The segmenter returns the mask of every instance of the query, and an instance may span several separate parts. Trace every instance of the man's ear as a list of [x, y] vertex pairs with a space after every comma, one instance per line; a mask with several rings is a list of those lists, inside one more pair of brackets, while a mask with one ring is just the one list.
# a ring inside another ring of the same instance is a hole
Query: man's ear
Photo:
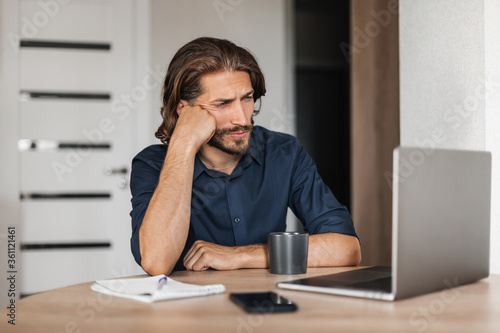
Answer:
[[183, 108], [184, 107], [190, 104], [185, 100], [181, 100], [178, 105], [176, 111], [178, 115], [180, 115]]

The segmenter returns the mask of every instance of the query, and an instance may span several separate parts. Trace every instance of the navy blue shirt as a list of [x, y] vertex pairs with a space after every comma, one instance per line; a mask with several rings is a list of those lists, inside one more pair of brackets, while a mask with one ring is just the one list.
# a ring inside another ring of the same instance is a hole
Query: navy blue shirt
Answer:
[[[315, 164], [296, 139], [291, 135], [273, 132], [256, 125], [252, 131], [249, 149], [230, 175], [206, 168], [196, 156], [194, 168], [190, 228], [184, 251], [175, 266], [174, 270], [185, 270], [181, 261], [196, 239], [227, 246], [237, 246], [266, 243], [268, 233], [286, 230], [287, 206], [301, 220], [305, 231], [311, 234], [318, 234], [330, 232], [356, 236], [351, 216], [345, 207], [340, 204], [318, 174]], [[131, 212], [132, 226], [131, 249], [137, 263], [141, 265], [141, 256], [139, 248], [139, 230], [148, 205], [157, 185], [168, 147], [164, 145], [151, 145], [141, 152], [132, 160], [131, 187], [133, 208]]]

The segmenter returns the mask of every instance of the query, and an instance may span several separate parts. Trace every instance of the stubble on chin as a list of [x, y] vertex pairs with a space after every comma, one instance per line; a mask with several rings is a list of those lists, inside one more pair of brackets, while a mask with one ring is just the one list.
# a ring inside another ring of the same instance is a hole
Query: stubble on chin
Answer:
[[[241, 155], [245, 154], [249, 147], [250, 137], [253, 128], [250, 124], [250, 126], [238, 126], [234, 128], [230, 129], [217, 130], [207, 144], [222, 151], [228, 154], [235, 155]], [[236, 132], [240, 132], [242, 131], [248, 131], [247, 136], [243, 138], [233, 139], [228, 139], [226, 135], [230, 133]]]

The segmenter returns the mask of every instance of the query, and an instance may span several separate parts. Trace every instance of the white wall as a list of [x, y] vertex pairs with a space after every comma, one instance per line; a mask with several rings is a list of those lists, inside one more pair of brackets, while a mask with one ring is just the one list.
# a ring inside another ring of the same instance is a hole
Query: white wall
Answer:
[[486, 136], [486, 149], [492, 152], [493, 165], [492, 176], [492, 206], [491, 217], [492, 221], [491, 232], [491, 270], [496, 273], [500, 273], [500, 245], [498, 241], [500, 238], [500, 129], [500, 41], [498, 37], [500, 36], [500, 1], [496, 0], [485, 0], [485, 6], [484, 10], [485, 14], [485, 65], [486, 81], [489, 82], [490, 89], [490, 93], [485, 100]]
[[425, 141], [432, 140], [434, 129], [441, 130], [446, 138], [436, 143], [438, 147], [485, 150], [485, 113], [483, 92], [476, 99], [476, 89], [482, 90], [484, 85], [484, 10], [481, 1], [455, 0], [425, 0], [421, 1], [401, 0], [400, 5], [400, 97], [401, 145], [420, 145]]
[[489, 150], [493, 152], [493, 162], [491, 260], [491, 273], [500, 273], [500, 257], [499, 248], [495, 240], [499, 238], [500, 217], [498, 204], [500, 187], [498, 170], [500, 142], [498, 135], [493, 132], [494, 128], [498, 129], [500, 124], [498, 111], [500, 104], [500, 67], [498, 62], [500, 49], [498, 17], [500, 13], [498, 1], [492, 0], [479, 1], [459, 0], [400, 0], [400, 108], [401, 144], [407, 146], [431, 146], [442, 148], [481, 150]]

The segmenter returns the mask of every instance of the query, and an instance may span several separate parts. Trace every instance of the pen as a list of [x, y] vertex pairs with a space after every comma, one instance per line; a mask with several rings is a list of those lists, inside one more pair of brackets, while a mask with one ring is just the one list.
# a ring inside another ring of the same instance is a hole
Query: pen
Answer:
[[163, 289], [162, 288], [167, 282], [167, 277], [163, 276], [165, 277], [160, 278], [158, 282], [157, 290]]

